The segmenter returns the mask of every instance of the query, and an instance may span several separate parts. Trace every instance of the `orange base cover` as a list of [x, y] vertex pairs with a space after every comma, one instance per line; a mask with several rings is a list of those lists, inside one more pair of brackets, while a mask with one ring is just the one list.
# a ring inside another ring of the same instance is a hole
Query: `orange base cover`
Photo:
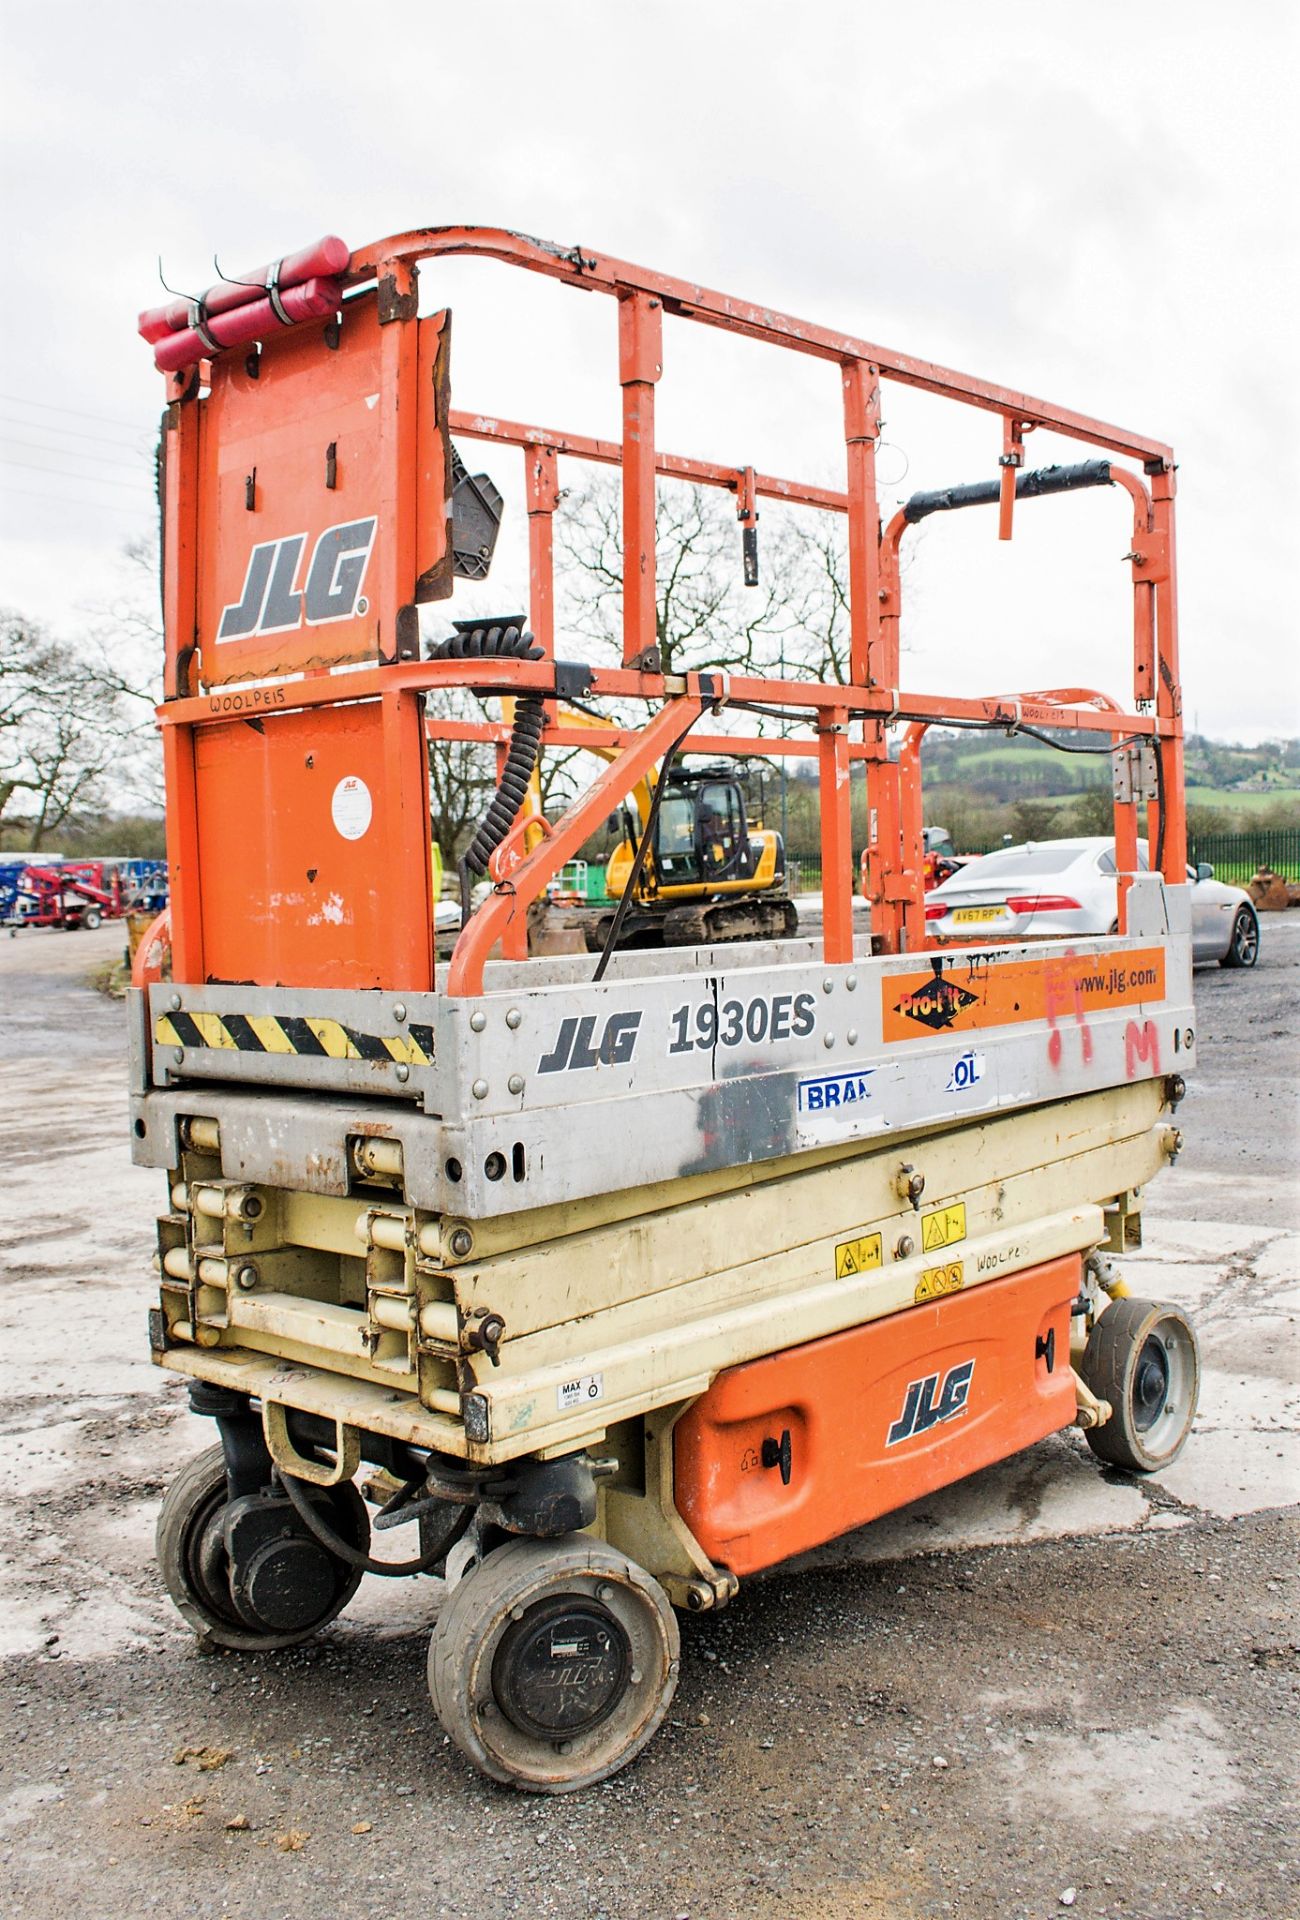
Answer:
[[993, 1463], [1072, 1423], [1077, 1406], [1069, 1358], [1069, 1310], [1080, 1288], [1080, 1257], [1075, 1254], [723, 1372], [675, 1429], [675, 1503], [711, 1560], [742, 1576], [806, 1550]]

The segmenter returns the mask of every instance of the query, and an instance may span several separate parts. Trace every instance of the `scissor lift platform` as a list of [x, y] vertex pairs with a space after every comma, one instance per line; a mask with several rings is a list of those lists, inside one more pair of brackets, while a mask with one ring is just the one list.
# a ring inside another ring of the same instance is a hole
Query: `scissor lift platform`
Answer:
[[[1173, 1115], [1195, 1057], [1172, 574], [1172, 456], [1156, 442], [600, 257], [471, 229], [439, 229], [348, 256], [332, 318], [314, 279], [281, 332], [246, 354], [239, 299], [218, 289], [212, 316], [157, 318], [168, 375], [165, 480], [171, 978], [142, 954], [131, 1004], [133, 1155], [168, 1175], [150, 1339], [157, 1363], [187, 1376], [223, 1443], [184, 1470], [163, 1505], [159, 1560], [180, 1609], [202, 1635], [238, 1647], [290, 1645], [335, 1617], [365, 1570], [439, 1573], [448, 1589], [429, 1657], [432, 1699], [460, 1748], [494, 1778], [549, 1791], [600, 1780], [637, 1753], [668, 1709], [680, 1659], [673, 1609], [724, 1606], [741, 1578], [1077, 1422], [1102, 1457], [1149, 1470], [1178, 1451], [1195, 1408], [1196, 1343], [1178, 1309], [1129, 1301], [1112, 1261], [1140, 1238], [1141, 1189], [1180, 1147]], [[526, 908], [634, 784], [690, 736], [693, 749], [808, 752], [819, 763], [826, 896], [820, 939], [529, 960]], [[1016, 500], [1118, 484], [1132, 510], [1134, 712], [1080, 687], [947, 702], [898, 689], [899, 542], [924, 514], [995, 500], [1007, 536]], [[919, 742], [940, 718], [991, 728], [1080, 728], [1113, 756], [1119, 929], [1113, 936], [933, 950], [924, 939]], [[653, 492], [668, 478], [732, 488], [750, 559], [760, 497], [846, 516], [853, 586], [852, 656], [847, 684], [663, 673], [655, 643]], [[419, 315], [414, 261], [450, 251], [481, 252], [616, 296], [625, 435], [619, 446], [451, 410], [448, 314]], [[657, 453], [652, 424], [665, 312], [832, 360], [844, 378], [847, 487], [839, 492]], [[450, 506], [465, 477], [451, 433], [522, 447], [528, 484], [533, 631], [487, 622], [420, 657], [419, 604], [449, 595], [464, 557]], [[622, 464], [628, 587], [621, 668], [556, 660], [550, 546], [559, 456]], [[873, 490], [881, 379], [923, 386], [1002, 418], [1000, 479], [915, 500], [882, 529]], [[465, 861], [495, 885], [435, 976], [426, 779], [430, 741], [470, 737], [497, 748], [501, 787]], [[645, 705], [645, 726], [597, 722], [605, 769], [558, 823], [517, 813], [537, 748], [587, 744], [557, 702]], [[849, 770], [863, 763], [870, 800], [866, 914], [853, 921]], [[1023, 474], [1023, 435], [1036, 426], [1091, 443], [1109, 457]], [[777, 736], [701, 732], [707, 716], [775, 707], [795, 724]], [[501, 722], [447, 717], [439, 698], [464, 686], [514, 703]], [[420, 1548], [395, 1569], [369, 1552], [375, 1527], [411, 1525]], [[1138, 872], [1139, 813], [1157, 851], [1154, 873]]]

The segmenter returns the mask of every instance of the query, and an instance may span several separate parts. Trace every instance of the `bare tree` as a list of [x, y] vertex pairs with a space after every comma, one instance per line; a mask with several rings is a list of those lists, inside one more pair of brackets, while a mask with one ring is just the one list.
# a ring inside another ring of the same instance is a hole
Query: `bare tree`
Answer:
[[113, 799], [132, 801], [150, 810], [162, 808], [164, 798], [161, 749], [154, 712], [161, 699], [164, 647], [160, 598], [160, 566], [157, 539], [152, 537], [129, 541], [122, 550], [118, 589], [109, 604], [92, 609], [87, 661], [97, 683], [119, 698], [118, 750], [114, 762]]
[[16, 611], [0, 613], [0, 819], [19, 795], [25, 796], [21, 822], [29, 850], [36, 850], [78, 810], [100, 799], [118, 754], [125, 720], [120, 693], [98, 676], [95, 666], [75, 645], [54, 637]]
[[[759, 586], [742, 585], [739, 530], [734, 506], [725, 494], [693, 484], [673, 484], [659, 489], [656, 511], [657, 640], [665, 672], [708, 666], [762, 672], [784, 661], [787, 671], [843, 682], [847, 672], [848, 626], [847, 561], [843, 526], [838, 516], [774, 507], [763, 516]], [[607, 656], [621, 657], [622, 607], [622, 524], [618, 484], [602, 476], [566, 497], [556, 522], [557, 580], [562, 622], [569, 633], [585, 638]]]

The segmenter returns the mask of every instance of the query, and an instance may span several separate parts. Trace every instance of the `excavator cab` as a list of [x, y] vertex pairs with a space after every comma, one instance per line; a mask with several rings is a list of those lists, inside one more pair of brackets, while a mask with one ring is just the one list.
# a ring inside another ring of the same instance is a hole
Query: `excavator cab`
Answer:
[[666, 885], [698, 884], [751, 878], [756, 862], [739, 783], [727, 770], [712, 766], [701, 771], [671, 771], [659, 810], [653, 854], [656, 871]]

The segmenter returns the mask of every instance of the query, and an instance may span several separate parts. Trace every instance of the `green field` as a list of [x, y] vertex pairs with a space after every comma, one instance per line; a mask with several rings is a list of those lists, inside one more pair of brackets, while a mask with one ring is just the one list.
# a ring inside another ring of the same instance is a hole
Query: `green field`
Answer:
[[1250, 792], [1195, 786], [1188, 786], [1186, 790], [1187, 804], [1217, 808], [1227, 813], [1239, 812], [1252, 813], [1268, 808], [1290, 807], [1298, 824], [1300, 821], [1300, 789]]

